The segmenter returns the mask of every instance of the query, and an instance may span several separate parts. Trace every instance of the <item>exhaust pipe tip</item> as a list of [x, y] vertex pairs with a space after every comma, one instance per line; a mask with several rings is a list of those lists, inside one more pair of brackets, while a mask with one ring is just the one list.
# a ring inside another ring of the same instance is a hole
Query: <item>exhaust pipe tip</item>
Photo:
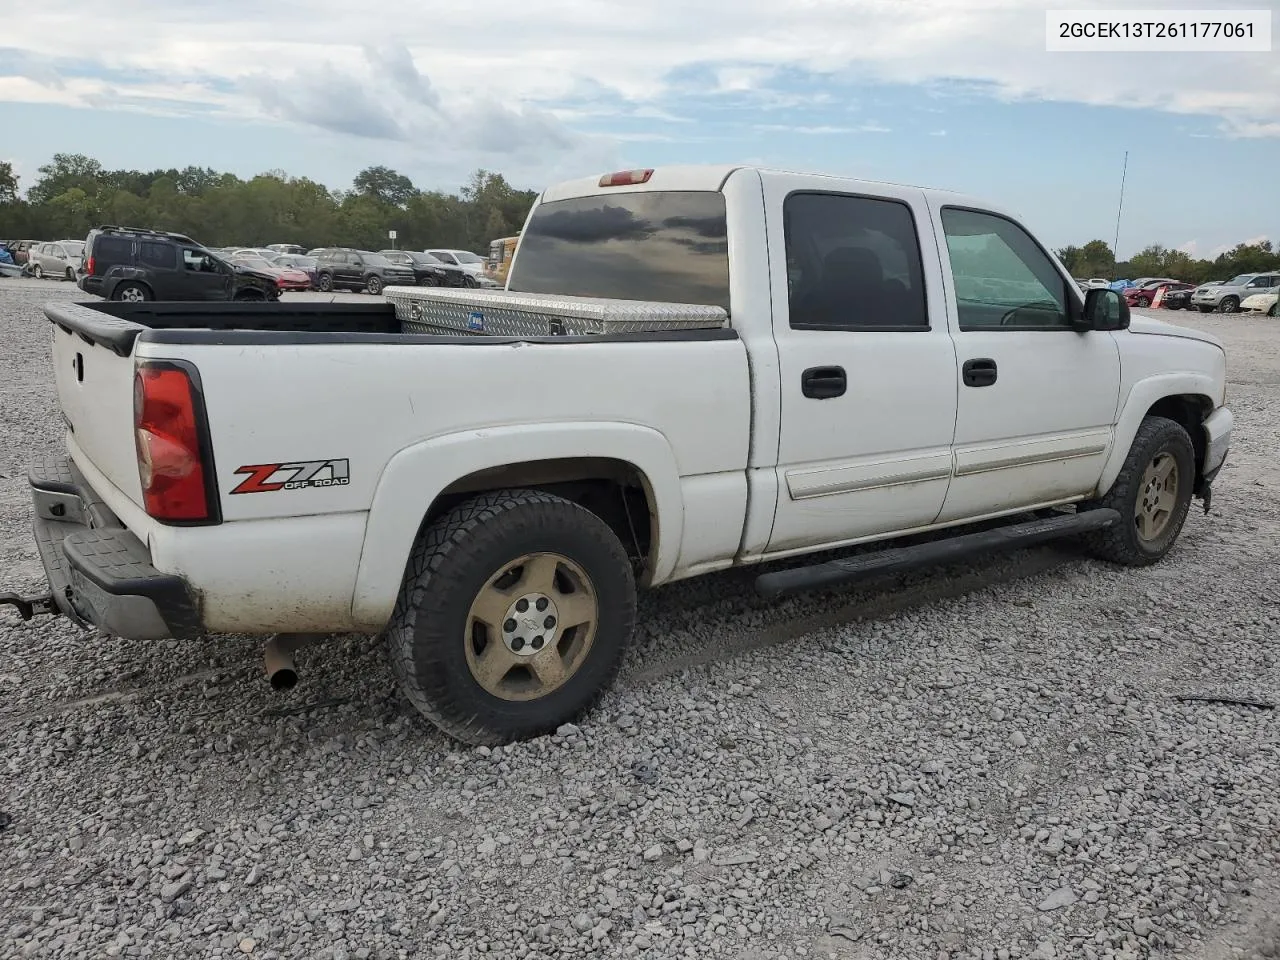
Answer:
[[278, 692], [292, 689], [298, 681], [298, 672], [293, 657], [294, 651], [310, 638], [306, 635], [280, 634], [272, 637], [266, 641], [263, 650], [264, 669], [271, 687]]

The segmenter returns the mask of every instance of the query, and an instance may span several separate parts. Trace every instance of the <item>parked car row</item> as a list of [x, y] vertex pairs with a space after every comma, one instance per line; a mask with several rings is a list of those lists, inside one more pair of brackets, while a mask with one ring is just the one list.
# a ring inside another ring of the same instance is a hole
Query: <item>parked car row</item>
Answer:
[[1155, 306], [1172, 310], [1197, 310], [1204, 313], [1259, 312], [1273, 317], [1280, 314], [1280, 271], [1272, 271], [1242, 274], [1228, 280], [1215, 280], [1196, 285], [1169, 278], [1139, 278], [1135, 280], [1075, 280], [1082, 292], [1098, 286], [1108, 286], [1121, 292], [1130, 307], [1145, 308]]

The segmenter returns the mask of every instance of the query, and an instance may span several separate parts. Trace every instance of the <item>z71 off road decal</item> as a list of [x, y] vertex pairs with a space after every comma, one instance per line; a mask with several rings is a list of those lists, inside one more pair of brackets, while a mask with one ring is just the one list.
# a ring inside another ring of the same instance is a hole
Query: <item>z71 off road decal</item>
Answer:
[[349, 484], [349, 461], [345, 459], [301, 462], [246, 465], [234, 470], [237, 475], [248, 474], [246, 478], [230, 492], [234, 494], [242, 494], [345, 485]]

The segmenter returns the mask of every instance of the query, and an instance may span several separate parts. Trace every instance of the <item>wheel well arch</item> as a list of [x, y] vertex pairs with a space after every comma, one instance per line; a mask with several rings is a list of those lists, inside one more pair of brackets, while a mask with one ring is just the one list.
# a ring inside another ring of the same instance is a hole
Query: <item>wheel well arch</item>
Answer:
[[154, 299], [155, 295], [154, 287], [147, 281], [143, 279], [126, 277], [118, 278], [110, 291], [113, 299], [115, 295], [122, 287], [129, 285], [136, 285], [146, 290], [150, 296]]
[[628, 461], [605, 457], [565, 457], [521, 462], [478, 470], [456, 480], [443, 489], [431, 503], [421, 521], [419, 533], [456, 504], [472, 496], [494, 490], [520, 487], [540, 490], [563, 497], [589, 510], [611, 527], [640, 571], [652, 566], [654, 545], [658, 542], [658, 512], [652, 485], [643, 470]]
[[1154, 402], [1146, 412], [1146, 416], [1154, 416], [1166, 418], [1178, 423], [1186, 430], [1191, 439], [1195, 453], [1196, 473], [1195, 489], [1199, 489], [1203, 479], [1205, 458], [1207, 451], [1207, 440], [1202, 425], [1214, 408], [1214, 403], [1209, 397], [1198, 394], [1177, 394], [1163, 397]]

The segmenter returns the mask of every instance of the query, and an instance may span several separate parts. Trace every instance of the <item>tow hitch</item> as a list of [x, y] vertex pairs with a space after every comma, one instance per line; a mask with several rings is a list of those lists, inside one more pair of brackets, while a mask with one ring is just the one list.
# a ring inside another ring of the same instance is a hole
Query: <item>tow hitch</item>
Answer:
[[58, 616], [60, 612], [52, 596], [48, 594], [36, 597], [25, 597], [12, 593], [0, 593], [0, 606], [9, 605], [13, 606], [24, 621], [28, 621], [37, 616], [44, 615]]

